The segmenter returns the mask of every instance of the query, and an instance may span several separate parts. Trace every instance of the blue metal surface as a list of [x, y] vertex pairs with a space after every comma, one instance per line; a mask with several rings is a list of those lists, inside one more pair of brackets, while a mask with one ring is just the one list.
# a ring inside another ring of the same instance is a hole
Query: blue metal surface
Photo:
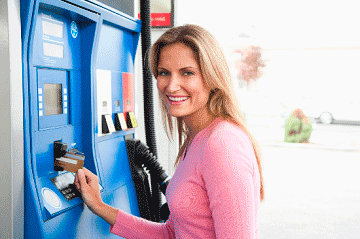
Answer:
[[[50, 180], [64, 172], [54, 171], [54, 161], [53, 144], [57, 139], [71, 147], [75, 147], [86, 155], [85, 166], [98, 176], [103, 187], [102, 196], [106, 203], [135, 215], [139, 215], [138, 204], [129, 166], [124, 137], [135, 132], [134, 129], [116, 132], [108, 135], [98, 136], [98, 115], [96, 92], [96, 73], [98, 69], [111, 71], [112, 103], [119, 99], [120, 103], [117, 107], [112, 106], [112, 114], [122, 112], [122, 72], [133, 73], [134, 59], [141, 27], [140, 21], [117, 11], [95, 1], [67, 0], [23, 0], [21, 4], [23, 55], [24, 117], [25, 171], [25, 238], [119, 238], [109, 233], [109, 226], [105, 221], [91, 213], [79, 197], [68, 201]], [[61, 102], [62, 112], [51, 115], [45, 115], [44, 84], [61, 84]], [[52, 196], [45, 200], [49, 191]]]

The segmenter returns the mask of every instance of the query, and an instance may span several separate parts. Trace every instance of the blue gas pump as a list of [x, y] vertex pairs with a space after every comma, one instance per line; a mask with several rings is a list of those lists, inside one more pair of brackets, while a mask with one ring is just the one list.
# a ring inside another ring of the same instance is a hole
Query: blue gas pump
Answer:
[[135, 132], [136, 122], [134, 114], [134, 59], [141, 27], [140, 21], [95, 1], [69, 0], [23, 0], [21, 6], [23, 57], [24, 114], [25, 154], [25, 238], [119, 238], [109, 233], [109, 224], [89, 211], [72, 185], [74, 174], [68, 167], [64, 171], [64, 164], [75, 167], [83, 159], [84, 166], [97, 175], [102, 189], [101, 194], [105, 203], [133, 214], [140, 216], [134, 183], [131, 174], [125, 140], [132, 139]]

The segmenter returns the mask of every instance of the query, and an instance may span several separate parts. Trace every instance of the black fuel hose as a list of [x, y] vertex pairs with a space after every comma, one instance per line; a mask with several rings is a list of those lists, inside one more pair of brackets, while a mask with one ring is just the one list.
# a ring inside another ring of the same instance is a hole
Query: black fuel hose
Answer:
[[149, 147], [152, 153], [157, 156], [156, 142], [155, 138], [154, 115], [153, 88], [153, 84], [152, 76], [149, 65], [148, 54], [149, 50], [151, 46], [151, 35], [150, 31], [151, 27], [150, 16], [150, 0], [142, 0], [140, 8], [142, 24], [141, 35], [142, 52], [143, 68], [143, 83], [144, 105], [145, 129], [146, 139], [146, 143]]
[[[149, 65], [148, 54], [149, 50], [151, 46], [151, 25], [150, 0], [140, 0], [140, 14], [142, 22], [141, 37], [142, 52], [143, 68], [143, 84], [144, 104], [144, 108], [145, 130], [146, 142], [150, 149], [153, 154], [157, 156], [156, 140], [155, 135], [154, 110], [153, 93], [153, 89], [152, 76]], [[161, 203], [161, 196], [157, 184], [152, 181], [150, 182], [154, 192], [157, 191], [157, 193], [152, 193], [152, 209], [156, 215], [154, 220], [159, 221], [159, 215], [156, 213], [160, 211]]]
[[[134, 160], [131, 160], [137, 168], [141, 169], [145, 168], [149, 171], [151, 179], [151, 185], [156, 184], [164, 195], [166, 194], [166, 190], [171, 178], [166, 174], [164, 170], [159, 163], [155, 155], [149, 151], [151, 150], [139, 140], [135, 139], [126, 139], [126, 144], [128, 151], [128, 155]], [[158, 221], [166, 221], [168, 218], [170, 213], [167, 202], [162, 206], [160, 201], [158, 211], [154, 212], [153, 209], [153, 205], [151, 204], [152, 208], [146, 209], [148, 208], [144, 207], [140, 208], [144, 211], [145, 218], [153, 220], [154, 216], [159, 216]], [[139, 199], [144, 200], [143, 192], [139, 192]], [[153, 211], [151, 217], [147, 216], [149, 210]], [[152, 194], [157, 193], [154, 190]]]
[[152, 181], [153, 179], [159, 186], [161, 191], [165, 196], [167, 186], [168, 186], [170, 179], [170, 178], [165, 172], [165, 171], [159, 163], [156, 157], [152, 152], [151, 154], [149, 147], [144, 144], [139, 140], [135, 139], [127, 139], [126, 142], [127, 147], [131, 147], [134, 151], [133, 150], [134, 154], [133, 156], [138, 167], [143, 167], [147, 169], [150, 173]]

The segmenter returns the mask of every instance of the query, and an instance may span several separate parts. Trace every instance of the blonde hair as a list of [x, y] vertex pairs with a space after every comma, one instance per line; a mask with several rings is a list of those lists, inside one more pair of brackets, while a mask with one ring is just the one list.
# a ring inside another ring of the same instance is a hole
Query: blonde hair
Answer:
[[[165, 32], [152, 46], [149, 58], [151, 70], [156, 79], [158, 76], [158, 66], [161, 50], [166, 46], [177, 43], [181, 43], [189, 47], [193, 50], [195, 56], [204, 80], [205, 86], [212, 90], [207, 104], [208, 110], [212, 115], [229, 121], [239, 126], [249, 137], [253, 145], [254, 151], [256, 157], [259, 170], [261, 187], [260, 188], [260, 197], [262, 201], [264, 197], [264, 191], [262, 170], [260, 152], [259, 147], [256, 141], [250, 133], [247, 128], [245, 120], [240, 110], [234, 90], [230, 72], [223, 53], [216, 39], [206, 30], [196, 25], [186, 25], [172, 28]], [[175, 166], [177, 165], [184, 151], [189, 138], [189, 130], [181, 117], [176, 118], [169, 114], [165, 106], [164, 102], [160, 101], [163, 122], [169, 138], [171, 139], [174, 133], [175, 124], [178, 132], [180, 149], [176, 161]]]

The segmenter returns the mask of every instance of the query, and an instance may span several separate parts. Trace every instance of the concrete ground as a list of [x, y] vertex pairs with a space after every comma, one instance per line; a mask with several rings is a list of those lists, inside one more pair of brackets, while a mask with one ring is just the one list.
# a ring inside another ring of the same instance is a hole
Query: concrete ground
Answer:
[[279, 121], [262, 120], [249, 123], [250, 130], [260, 144], [263, 157], [263, 167], [265, 187], [265, 200], [261, 204], [259, 214], [260, 238], [267, 239], [360, 239], [360, 126], [338, 124], [330, 125], [315, 124], [309, 143], [305, 144], [284, 143], [284, 129]]
[[295, 238], [300, 239], [327, 239], [331, 238], [342, 239], [351, 239], [360, 238], [360, 163], [360, 151], [332, 150], [328, 149], [314, 148], [268, 146], [262, 145], [263, 157], [263, 167], [265, 187], [265, 200], [261, 204], [259, 212], [260, 236], [265, 239]]

